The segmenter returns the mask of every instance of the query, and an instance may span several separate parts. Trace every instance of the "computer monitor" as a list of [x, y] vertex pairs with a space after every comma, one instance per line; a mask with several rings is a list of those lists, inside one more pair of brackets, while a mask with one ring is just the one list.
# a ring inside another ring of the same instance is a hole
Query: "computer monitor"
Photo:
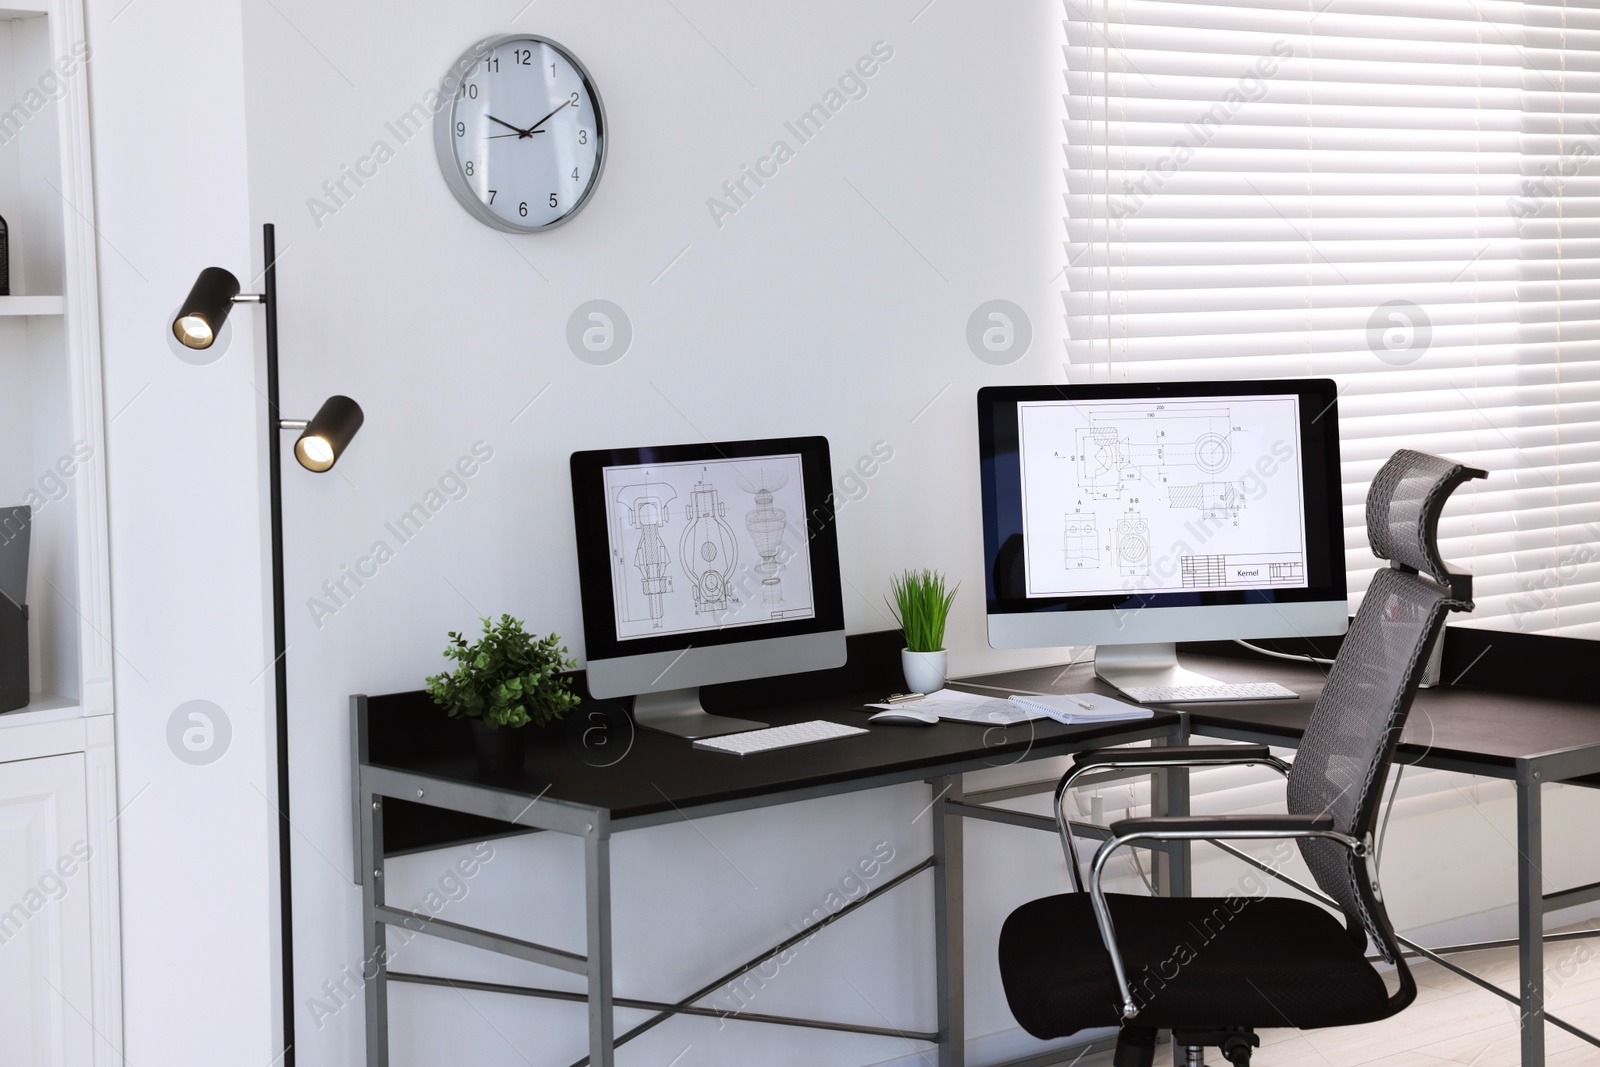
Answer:
[[635, 696], [634, 717], [638, 724], [693, 739], [758, 728], [766, 724], [706, 714], [698, 699], [700, 686], [843, 666], [847, 657], [828, 444], [822, 436], [577, 452], [570, 458], [589, 692], [598, 698]]
[[1344, 552], [1336, 386], [1330, 379], [994, 387], [979, 390], [978, 405], [989, 641], [996, 648], [1094, 645], [1096, 675], [1117, 687], [1215, 684], [1178, 666], [1175, 642], [1343, 634], [1348, 616]]

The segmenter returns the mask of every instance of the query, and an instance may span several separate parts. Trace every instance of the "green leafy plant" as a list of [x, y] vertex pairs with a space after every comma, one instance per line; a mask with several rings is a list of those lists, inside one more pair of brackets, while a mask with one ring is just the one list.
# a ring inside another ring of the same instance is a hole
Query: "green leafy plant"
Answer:
[[459, 665], [452, 671], [427, 678], [427, 692], [450, 716], [479, 719], [492, 726], [518, 728], [531, 723], [542, 726], [561, 719], [580, 702], [563, 670], [576, 667], [556, 633], [540, 640], [525, 632], [521, 621], [504, 614], [497, 625], [488, 618], [482, 619], [483, 637], [470, 645], [463, 635], [451, 631], [444, 656]]
[[913, 652], [936, 652], [942, 650], [946, 626], [954, 597], [959, 586], [950, 589], [942, 573], [925, 569], [920, 571], [909, 570], [891, 578], [893, 601], [889, 604], [905, 636], [907, 648]]

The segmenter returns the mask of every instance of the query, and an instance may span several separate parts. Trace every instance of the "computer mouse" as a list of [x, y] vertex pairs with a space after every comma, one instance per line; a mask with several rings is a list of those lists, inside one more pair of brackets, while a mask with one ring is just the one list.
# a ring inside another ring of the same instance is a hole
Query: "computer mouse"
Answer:
[[905, 707], [899, 707], [881, 711], [869, 717], [868, 722], [894, 725], [936, 725], [940, 720], [936, 713]]

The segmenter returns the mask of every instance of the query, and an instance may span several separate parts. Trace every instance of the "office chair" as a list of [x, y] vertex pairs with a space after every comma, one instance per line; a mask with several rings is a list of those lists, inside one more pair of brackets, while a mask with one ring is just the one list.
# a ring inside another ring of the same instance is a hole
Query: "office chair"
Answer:
[[[1394, 938], [1377, 882], [1372, 842], [1383, 786], [1432, 644], [1450, 611], [1471, 610], [1471, 578], [1448, 567], [1436, 547], [1439, 512], [1456, 486], [1487, 474], [1434, 456], [1401, 449], [1379, 471], [1367, 495], [1366, 518], [1372, 552], [1391, 567], [1376, 574], [1329, 673], [1292, 768], [1260, 744], [1108, 749], [1079, 754], [1055, 791], [1055, 815], [1075, 892], [1030, 901], [1010, 914], [1000, 935], [999, 962], [1005, 993], [1016, 1020], [1033, 1036], [1046, 1040], [1097, 1027], [1119, 1026], [1115, 1067], [1151, 1067], [1157, 1030], [1170, 1029], [1188, 1067], [1204, 1067], [1203, 1048], [1214, 1045], [1236, 1067], [1248, 1064], [1262, 1027], [1318, 1028], [1376, 1021], [1394, 1015], [1413, 1002], [1417, 989]], [[1113, 823], [1093, 860], [1086, 892], [1063, 802], [1076, 777], [1103, 769], [1235, 765], [1268, 765], [1287, 776], [1287, 814], [1127, 818]], [[1107, 894], [1100, 883], [1109, 857], [1127, 844], [1221, 839], [1295, 839], [1319, 887], [1337, 903], [1344, 922], [1310, 901], [1270, 897], [1178, 898]], [[1399, 988], [1391, 995], [1366, 955], [1368, 940], [1395, 969]]]

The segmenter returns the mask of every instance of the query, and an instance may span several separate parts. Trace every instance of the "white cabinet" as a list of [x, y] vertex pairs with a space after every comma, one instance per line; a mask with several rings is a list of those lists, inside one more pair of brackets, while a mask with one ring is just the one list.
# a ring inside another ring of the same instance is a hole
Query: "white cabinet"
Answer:
[[93, 1010], [93, 973], [90, 943], [91, 875], [96, 858], [89, 840], [85, 795], [85, 756], [77, 753], [0, 764], [0, 1031], [4, 1063], [21, 1067], [65, 1067], [92, 1062], [94, 1036], [89, 1020]]

